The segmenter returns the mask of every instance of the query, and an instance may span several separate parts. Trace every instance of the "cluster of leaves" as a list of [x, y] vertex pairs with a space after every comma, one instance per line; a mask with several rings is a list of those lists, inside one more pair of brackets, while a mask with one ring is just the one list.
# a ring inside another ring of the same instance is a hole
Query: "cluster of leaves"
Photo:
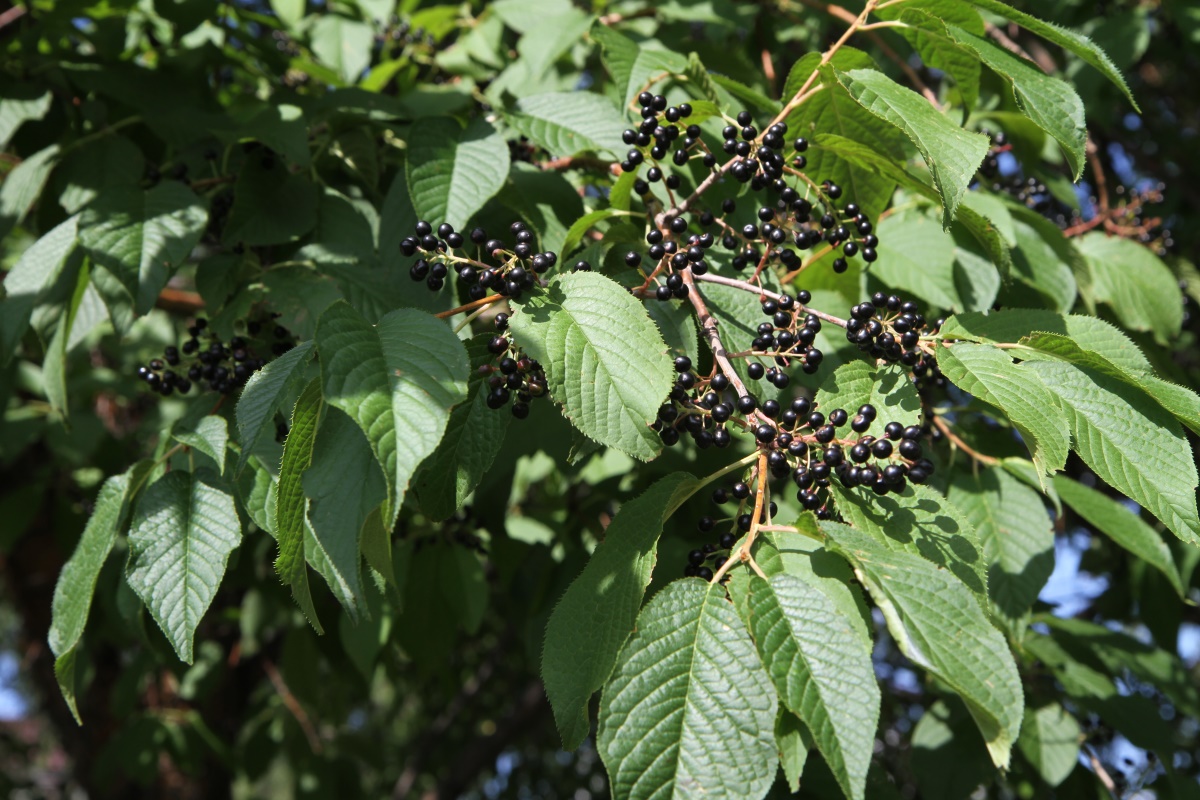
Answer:
[[[816, 797], [966, 796], [980, 784], [1013, 784], [1026, 796], [1081, 797], [1113, 779], [1096, 753], [1119, 734], [1159, 759], [1147, 776], [1166, 797], [1193, 793], [1200, 692], [1172, 649], [1200, 555], [1193, 434], [1200, 434], [1200, 400], [1170, 354], [1184, 327], [1183, 262], [1164, 262], [1145, 230], [1127, 237], [1116, 216], [1067, 215], [1090, 154], [1079, 83], [1099, 79], [1133, 103], [1119, 70], [1092, 40], [995, 0], [905, 0], [802, 11], [813, 27], [759, 45], [794, 62], [775, 87], [740, 38], [774, 13], [752, 4], [613, 4], [601, 17], [563, 0], [450, 5], [379, 2], [234, 4], [190, 3], [35, 4], [6, 22], [0, 113], [0, 235], [7, 269], [0, 312], [1, 459], [27, 482], [10, 503], [32, 506], [0, 542], [18, 566], [39, 527], [70, 530], [46, 625], [55, 685], [77, 720], [121, 722], [119, 735], [72, 750], [87, 785], [207, 780], [249, 795], [278, 788], [462, 792], [548, 708], [568, 751], [593, 740], [615, 797], [757, 797], [802, 787]], [[1143, 611], [1062, 619], [1037, 599], [1054, 567], [1055, 525], [1082, 520], [1136, 569]], [[77, 505], [51, 514], [27, 498], [69, 480]], [[1010, 149], [1035, 181], [1020, 192], [994, 178]], [[1029, 59], [1009, 36], [1069, 59], [1067, 78]], [[596, 767], [585, 746], [568, 785]], [[165, 374], [196, 352], [187, 377]], [[918, 669], [921, 683], [879, 678]], [[525, 756], [555, 749], [542, 734]], [[689, 562], [687, 578], [657, 565]], [[693, 521], [710, 544], [696, 551]]]

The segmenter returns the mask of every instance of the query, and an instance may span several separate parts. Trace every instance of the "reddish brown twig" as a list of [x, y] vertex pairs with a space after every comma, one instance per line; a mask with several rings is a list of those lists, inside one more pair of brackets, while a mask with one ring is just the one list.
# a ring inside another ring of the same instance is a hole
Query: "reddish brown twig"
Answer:
[[289, 711], [296, 720], [304, 733], [314, 754], [320, 754], [323, 750], [323, 745], [308, 715], [287, 685], [278, 669], [270, 659], [263, 659], [264, 670]]

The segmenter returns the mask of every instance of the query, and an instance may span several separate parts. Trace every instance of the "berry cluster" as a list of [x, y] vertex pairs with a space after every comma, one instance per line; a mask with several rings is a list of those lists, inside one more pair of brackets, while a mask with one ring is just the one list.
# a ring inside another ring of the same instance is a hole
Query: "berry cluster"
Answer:
[[516, 419], [525, 419], [530, 413], [529, 404], [533, 398], [545, 396], [547, 392], [547, 380], [540, 363], [521, 354], [503, 333], [507, 328], [509, 316], [501, 312], [495, 318], [495, 324], [499, 333], [490, 340], [487, 347], [489, 352], [497, 357], [496, 363], [483, 365], [479, 373], [487, 375], [489, 390], [486, 400], [487, 407], [496, 410], [506, 406], [515, 393], [516, 400], [512, 403], [511, 412]]
[[[671, 216], [647, 235], [648, 251], [627, 253], [626, 264], [656, 278], [655, 297], [663, 301], [687, 297], [687, 290], [678, 273], [685, 268], [700, 276], [710, 269], [706, 259], [717, 242], [733, 253], [732, 266], [739, 271], [754, 266], [756, 274], [773, 261], [792, 271], [802, 266], [800, 253], [823, 244], [838, 252], [831, 265], [835, 272], [846, 272], [850, 259], [858, 256], [868, 263], [878, 259], [879, 241], [872, 222], [855, 202], [839, 203], [844, 190], [833, 182], [814, 183], [806, 174], [808, 141], [801, 136], [787, 143], [787, 123], [775, 123], [760, 135], [748, 111], [743, 111], [723, 131], [723, 150], [734, 158], [722, 168], [753, 191], [769, 191], [772, 200], [757, 205], [754, 220], [735, 221], [736, 200], [724, 199], [719, 212], [707, 209], [689, 213], [702, 232], [689, 231], [691, 221], [683, 216]], [[645, 179], [637, 178], [633, 188], [650, 206], [658, 202], [651, 185], [662, 181], [669, 191], [681, 186], [681, 175], [672, 170], [686, 165], [700, 151], [706, 168], [717, 168], [719, 158], [709, 149], [696, 124], [683, 129], [676, 123], [693, 113], [687, 103], [668, 107], [666, 97], [645, 92], [639, 96], [643, 121], [639, 128], [624, 131], [624, 143], [633, 145], [620, 165], [627, 172], [635, 172], [650, 163]], [[664, 161], [673, 147], [672, 168]]]
[[[483, 299], [491, 291], [515, 300], [538, 283], [537, 277], [557, 264], [557, 255], [550, 251], [538, 253], [534, 251], [535, 234], [522, 221], [515, 221], [509, 229], [515, 241], [512, 247], [499, 238], [490, 238], [483, 228], [475, 227], [466, 238], [448, 223], [442, 223], [435, 229], [429, 221], [417, 221], [414, 235], [407, 236], [400, 242], [400, 250], [406, 256], [419, 256], [410, 269], [410, 277], [417, 282], [423, 281], [431, 291], [440, 291], [452, 270], [472, 301]], [[467, 239], [476, 247], [474, 256], [454, 252], [467, 249]]]
[[[270, 357], [282, 355], [295, 346], [295, 339], [287, 329], [268, 320], [249, 321], [246, 325], [247, 336], [234, 336], [226, 343], [210, 330], [205, 319], [199, 318], [188, 329], [190, 337], [180, 347], [172, 346], [165, 348], [163, 355], [137, 367], [137, 375], [153, 390], [164, 396], [189, 393], [193, 386], [228, 395], [243, 387], [255, 370], [263, 368]], [[185, 356], [192, 360], [183, 370]]]
[[785, 389], [791, 380], [783, 370], [797, 360], [805, 374], [815, 373], [823, 359], [823, 353], [813, 345], [816, 336], [822, 329], [821, 319], [810, 313], [800, 316], [803, 306], [811, 300], [810, 292], [800, 290], [795, 298], [785, 294], [776, 299], [767, 299], [762, 302], [761, 308], [764, 315], [771, 317], [771, 321], [760, 324], [757, 329], [757, 336], [751, 343], [752, 354], [773, 357], [775, 366], [764, 368], [760, 362], [751, 362], [747, 368], [749, 376], [753, 381], [764, 378], [778, 389]]

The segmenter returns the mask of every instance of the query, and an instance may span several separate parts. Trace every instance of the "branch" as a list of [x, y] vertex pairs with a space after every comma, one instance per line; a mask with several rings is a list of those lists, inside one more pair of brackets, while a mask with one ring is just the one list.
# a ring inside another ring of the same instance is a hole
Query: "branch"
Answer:
[[263, 667], [270, 681], [283, 700], [284, 704], [300, 726], [306, 737], [313, 753], [320, 754], [323, 750], [323, 745], [308, 715], [287, 685], [279, 671], [271, 660], [264, 658]]
[[715, 360], [740, 398], [750, 393], [734, 369], [718, 332], [718, 322], [709, 310], [695, 282], [695, 277], [690, 269], [682, 269], [679, 273], [689, 290], [688, 298], [696, 312], [701, 331], [707, 340]]
[[14, 23], [28, 12], [28, 7], [21, 5], [15, 5], [15, 6], [0, 13], [0, 30]]
[[968, 445], [958, 436], [951, 429], [944, 419], [935, 416], [932, 421], [933, 425], [939, 429], [947, 438], [950, 442], [977, 462], [989, 466], [993, 465], [999, 462], [998, 458], [988, 456], [977, 451]]
[[[783, 295], [763, 288], [754, 284], [716, 275], [706, 274], [699, 276], [694, 276], [696, 280], [714, 283], [727, 286], [749, 292], [778, 301]], [[843, 328], [847, 327], [847, 321], [804, 305], [797, 301], [797, 306], [800, 312], [810, 314], [822, 320]]]

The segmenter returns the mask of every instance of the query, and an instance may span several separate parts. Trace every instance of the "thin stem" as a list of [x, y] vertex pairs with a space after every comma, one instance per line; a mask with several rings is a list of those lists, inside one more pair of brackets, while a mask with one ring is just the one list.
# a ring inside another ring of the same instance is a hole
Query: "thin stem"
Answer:
[[999, 462], [998, 458], [988, 456], [977, 451], [968, 445], [958, 436], [953, 431], [941, 416], [935, 416], [932, 421], [933, 425], [939, 429], [947, 438], [952, 444], [976, 461], [982, 464], [989, 466], [993, 465]]
[[736, 561], [749, 562], [760, 576], [765, 577], [754, 563], [750, 551], [760, 527], [760, 519], [766, 502], [768, 477], [767, 470], [767, 454], [765, 450], [758, 453], [756, 496], [750, 530], [738, 552], [736, 559], [732, 553], [714, 575], [711, 582], [715, 584], [720, 581]]
[[[695, 276], [696, 280], [723, 285], [749, 292], [778, 301], [783, 295], [763, 288], [747, 282], [721, 276], [709, 274]], [[797, 306], [800, 312], [812, 315], [822, 320], [845, 328], [847, 324], [846, 320], [825, 313], [804, 305], [797, 302]]]
[[505, 299], [505, 296], [496, 294], [486, 297], [476, 301], [445, 311], [434, 314], [435, 317], [443, 319], [451, 317], [459, 313], [471, 311], [482, 306], [490, 305]]
[[688, 298], [696, 312], [701, 331], [707, 340], [716, 362], [729, 381], [739, 397], [749, 395], [748, 390], [737, 374], [729, 359], [718, 330], [718, 321], [710, 312], [695, 282], [695, 278], [704, 276], [694, 276], [690, 268], [678, 271], [688, 289]]
[[90, 142], [111, 134], [125, 127], [142, 122], [143, 119], [141, 115], [133, 115], [106, 126], [99, 130], [75, 140], [67, 145], [63, 150], [63, 155]]
[[474, 320], [487, 310], [488, 306], [484, 305], [472, 312], [461, 321], [453, 330], [456, 334], [468, 326]]
[[732, 472], [739, 470], [752, 463], [758, 458], [759, 454], [754, 452], [730, 464], [703, 478], [697, 486], [697, 491], [707, 485]]

